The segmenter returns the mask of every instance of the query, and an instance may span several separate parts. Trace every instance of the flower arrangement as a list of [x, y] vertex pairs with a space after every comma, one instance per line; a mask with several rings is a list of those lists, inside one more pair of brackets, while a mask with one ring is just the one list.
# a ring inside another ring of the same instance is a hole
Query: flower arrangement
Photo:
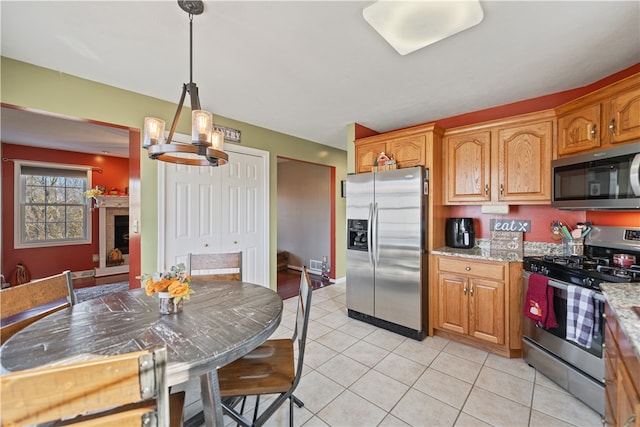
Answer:
[[194, 291], [190, 286], [191, 278], [186, 271], [185, 265], [182, 263], [176, 266], [172, 266], [169, 271], [159, 275], [159, 279], [155, 281], [153, 276], [148, 275], [139, 276], [148, 297], [158, 292], [168, 292], [171, 298], [175, 298], [177, 303], [183, 299], [189, 300]]
[[88, 190], [87, 190], [83, 193], [85, 197], [90, 198], [95, 196], [99, 196], [103, 194], [103, 192], [101, 189], [97, 188], [93, 188]]

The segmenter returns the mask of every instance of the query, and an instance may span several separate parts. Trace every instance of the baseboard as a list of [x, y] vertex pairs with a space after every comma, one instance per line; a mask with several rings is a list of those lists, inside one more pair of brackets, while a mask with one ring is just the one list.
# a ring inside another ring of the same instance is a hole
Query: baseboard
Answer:
[[91, 277], [95, 277], [95, 270], [85, 270], [83, 271], [79, 271], [71, 272], [71, 278], [74, 279], [86, 278]]

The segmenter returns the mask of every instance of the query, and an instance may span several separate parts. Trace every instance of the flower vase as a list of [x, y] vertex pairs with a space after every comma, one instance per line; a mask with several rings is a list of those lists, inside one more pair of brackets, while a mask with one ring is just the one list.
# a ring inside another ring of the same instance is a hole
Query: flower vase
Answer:
[[159, 308], [160, 314], [172, 314], [182, 312], [183, 308], [183, 298], [178, 299], [171, 296], [169, 292], [158, 292], [159, 302]]

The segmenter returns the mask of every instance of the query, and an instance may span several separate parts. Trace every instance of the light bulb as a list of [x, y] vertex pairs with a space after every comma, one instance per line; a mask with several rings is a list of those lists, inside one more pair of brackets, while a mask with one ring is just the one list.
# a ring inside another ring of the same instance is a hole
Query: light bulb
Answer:
[[192, 143], [199, 145], [210, 145], [211, 141], [212, 121], [213, 121], [212, 114], [204, 110], [192, 110]]
[[143, 148], [146, 148], [152, 145], [164, 143], [164, 136], [165, 122], [159, 119], [151, 117], [146, 117], [144, 124], [144, 131]]

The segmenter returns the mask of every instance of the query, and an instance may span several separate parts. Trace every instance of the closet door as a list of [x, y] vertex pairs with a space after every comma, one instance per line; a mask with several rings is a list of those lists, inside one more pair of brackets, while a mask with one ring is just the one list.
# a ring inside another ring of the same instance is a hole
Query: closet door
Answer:
[[202, 167], [178, 165], [170, 163], [159, 163], [159, 205], [158, 268], [164, 270], [175, 264], [187, 261], [188, 253], [243, 252], [243, 281], [269, 286], [268, 249], [268, 152], [238, 147], [228, 147], [229, 161], [227, 165], [216, 167]]

